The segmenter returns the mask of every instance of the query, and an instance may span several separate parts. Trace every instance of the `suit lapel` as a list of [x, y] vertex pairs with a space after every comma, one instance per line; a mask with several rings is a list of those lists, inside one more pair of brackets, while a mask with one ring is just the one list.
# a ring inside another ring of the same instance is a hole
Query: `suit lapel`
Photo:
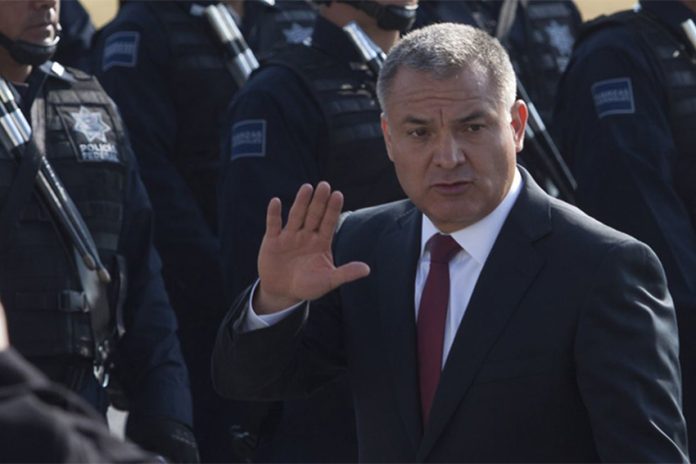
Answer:
[[380, 238], [376, 272], [379, 299], [378, 304], [384, 339], [389, 351], [394, 389], [401, 416], [415, 452], [420, 442], [422, 430], [417, 375], [416, 334], [414, 298], [415, 272], [420, 251], [420, 233], [421, 217], [416, 208], [412, 208], [389, 227]]
[[501, 334], [508, 320], [543, 265], [543, 260], [533, 247], [533, 242], [550, 231], [548, 198], [524, 172], [525, 186], [507, 219], [483, 268], [464, 317], [459, 328], [444, 368], [432, 407], [430, 417], [417, 456], [418, 461], [425, 460], [470, 386], [487, 355]]

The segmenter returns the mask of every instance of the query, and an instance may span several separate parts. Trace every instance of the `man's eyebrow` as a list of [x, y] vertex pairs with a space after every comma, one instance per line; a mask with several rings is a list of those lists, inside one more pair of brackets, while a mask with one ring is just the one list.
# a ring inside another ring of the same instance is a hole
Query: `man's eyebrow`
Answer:
[[485, 117], [487, 113], [485, 111], [481, 110], [475, 110], [474, 112], [470, 113], [470, 114], [457, 119], [456, 121], [460, 124], [467, 123], [473, 120], [479, 119]]
[[425, 124], [431, 123], [432, 119], [430, 118], [425, 118], [412, 115], [408, 115], [403, 118], [402, 119], [402, 124], [427, 125]]
[[[401, 124], [405, 124], [422, 125], [426, 125], [432, 122], [433, 118], [421, 117], [413, 115], [408, 115], [402, 118]], [[485, 110], [475, 110], [469, 114], [456, 119], [457, 124], [464, 124], [469, 122], [473, 120], [479, 119], [484, 117], [488, 114]]]

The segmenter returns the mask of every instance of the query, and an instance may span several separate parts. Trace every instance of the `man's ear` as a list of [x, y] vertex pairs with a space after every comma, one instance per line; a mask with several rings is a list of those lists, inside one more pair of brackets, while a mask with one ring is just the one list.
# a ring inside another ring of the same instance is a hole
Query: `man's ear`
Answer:
[[525, 131], [528, 117], [528, 108], [523, 100], [517, 100], [513, 105], [511, 109], [511, 117], [512, 119], [511, 124], [513, 131], [513, 136], [515, 143], [516, 151], [519, 152], [523, 149], [525, 135]]
[[381, 114], [381, 127], [387, 151], [388, 156], [391, 161], [393, 161], [392, 152], [392, 140], [387, 118], [383, 111]]

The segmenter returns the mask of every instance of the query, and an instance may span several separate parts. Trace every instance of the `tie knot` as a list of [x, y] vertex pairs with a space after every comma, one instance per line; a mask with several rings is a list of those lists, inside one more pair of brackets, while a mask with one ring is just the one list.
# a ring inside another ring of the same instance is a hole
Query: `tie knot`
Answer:
[[449, 235], [437, 234], [430, 239], [430, 244], [431, 262], [448, 263], [461, 248], [460, 245]]

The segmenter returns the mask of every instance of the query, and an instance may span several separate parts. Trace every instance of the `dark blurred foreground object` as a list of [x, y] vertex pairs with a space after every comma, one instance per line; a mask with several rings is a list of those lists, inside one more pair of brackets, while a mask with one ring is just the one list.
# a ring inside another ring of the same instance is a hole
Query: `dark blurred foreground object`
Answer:
[[131, 443], [121, 441], [110, 432], [101, 416], [76, 395], [61, 386], [52, 383], [14, 350], [10, 348], [0, 352], [0, 439], [0, 462], [103, 462], [124, 463], [163, 462], [159, 458], [140, 449]]

